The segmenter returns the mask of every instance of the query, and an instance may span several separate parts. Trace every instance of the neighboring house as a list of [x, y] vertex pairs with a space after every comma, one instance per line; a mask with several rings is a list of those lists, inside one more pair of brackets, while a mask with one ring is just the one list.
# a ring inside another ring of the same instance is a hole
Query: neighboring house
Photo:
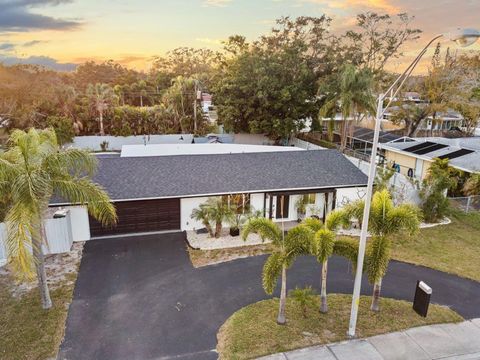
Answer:
[[405, 92], [403, 95], [403, 101], [409, 102], [420, 103], [424, 102], [424, 100], [423, 100], [418, 92]]
[[[287, 151], [277, 152], [274, 147], [269, 147], [273, 152], [252, 152], [220, 154], [147, 156], [141, 157], [121, 157], [117, 155], [99, 155], [99, 171], [93, 180], [105, 187], [117, 209], [118, 222], [115, 228], [104, 228], [96, 221], [88, 217], [86, 210], [75, 206], [72, 215], [72, 229], [90, 233], [88, 238], [105, 236], [164, 231], [180, 231], [204, 228], [201, 223], [190, 218], [192, 211], [210, 197], [223, 196], [227, 198], [240, 195], [244, 204], [249, 204], [253, 209], [258, 210], [265, 216], [276, 221], [284, 220], [293, 221], [297, 220], [296, 202], [299, 197], [308, 194], [311, 205], [318, 209], [317, 216], [322, 217], [346, 196], [358, 193], [356, 189], [366, 187], [367, 177], [337, 150]], [[51, 206], [71, 207], [59, 199], [52, 199]], [[224, 146], [220, 144], [210, 144], [214, 147]], [[284, 205], [282, 214], [281, 207], [282, 201]]]
[[[443, 112], [438, 112], [435, 116], [434, 120], [432, 115], [423, 120], [419, 125], [416, 131], [416, 134], [435, 133], [447, 132], [451, 130], [463, 128], [464, 119], [461, 114], [456, 111], [452, 109], [448, 109]], [[383, 116], [384, 120], [391, 120], [394, 116], [396, 112], [400, 110], [400, 106], [392, 106], [385, 112]], [[427, 106], [423, 103], [419, 103], [414, 106]], [[411, 105], [401, 105], [404, 106], [413, 106]]]
[[444, 159], [448, 158], [450, 166], [468, 173], [476, 173], [480, 172], [480, 137], [452, 139], [435, 137], [425, 138], [411, 138], [406, 137], [387, 143], [379, 144], [388, 167], [396, 167], [397, 171], [403, 174], [420, 180], [424, 179], [432, 162], [436, 158]]

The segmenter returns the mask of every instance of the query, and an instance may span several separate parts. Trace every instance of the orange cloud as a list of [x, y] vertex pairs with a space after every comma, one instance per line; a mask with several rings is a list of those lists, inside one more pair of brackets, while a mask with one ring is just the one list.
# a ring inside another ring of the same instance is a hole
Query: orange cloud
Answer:
[[333, 0], [329, 1], [323, 0], [301, 0], [304, 2], [317, 3], [330, 8], [335, 9], [340, 9], [344, 10], [353, 9], [370, 9], [381, 10], [390, 13], [397, 13], [401, 11], [400, 7], [394, 5], [388, 0]]

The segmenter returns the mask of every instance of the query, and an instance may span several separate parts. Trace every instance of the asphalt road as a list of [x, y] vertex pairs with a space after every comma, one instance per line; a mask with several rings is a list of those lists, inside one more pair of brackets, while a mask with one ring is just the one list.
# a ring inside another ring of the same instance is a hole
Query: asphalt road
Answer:
[[[219, 328], [232, 313], [246, 305], [267, 298], [261, 287], [260, 273], [266, 256], [252, 257], [197, 269], [193, 268], [189, 260], [183, 233], [177, 233], [91, 241], [86, 243], [72, 303], [69, 310], [64, 341], [57, 359], [65, 360], [102, 359], [126, 360], [173, 359], [183, 360], [204, 359], [215, 359], [216, 334]], [[450, 306], [466, 318], [480, 317], [480, 284], [476, 282], [423, 267], [392, 261], [383, 283], [382, 296], [412, 301], [417, 279], [423, 280], [433, 288], [432, 302]], [[288, 287], [311, 285], [319, 289], [320, 266], [313, 257], [299, 258], [288, 273]], [[349, 263], [341, 257], [333, 257], [329, 262], [328, 292], [351, 293], [353, 286], [353, 278]], [[364, 278], [363, 293], [370, 295], [372, 288]]]

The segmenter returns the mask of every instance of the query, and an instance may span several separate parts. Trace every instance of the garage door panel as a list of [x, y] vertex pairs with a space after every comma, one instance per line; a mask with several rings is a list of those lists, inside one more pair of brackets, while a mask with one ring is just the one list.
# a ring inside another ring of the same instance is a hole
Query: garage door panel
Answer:
[[180, 199], [159, 199], [157, 200], [146, 200], [122, 202], [116, 202], [115, 205], [117, 211], [118, 221], [115, 227], [103, 227], [94, 219], [90, 217], [90, 231], [92, 236], [102, 236], [142, 232], [160, 231], [169, 230], [180, 230]]

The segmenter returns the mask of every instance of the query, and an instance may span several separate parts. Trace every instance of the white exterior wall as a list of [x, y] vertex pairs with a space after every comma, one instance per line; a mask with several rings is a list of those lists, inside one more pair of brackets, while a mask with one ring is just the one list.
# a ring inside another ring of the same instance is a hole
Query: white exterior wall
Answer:
[[199, 207], [203, 203], [207, 201], [208, 197], [200, 197], [196, 198], [182, 198], [180, 201], [180, 228], [182, 231], [199, 229], [205, 226], [199, 221], [195, 220], [190, 217], [193, 210]]
[[353, 201], [358, 200], [364, 199], [364, 198], [366, 194], [366, 187], [353, 187], [351, 188], [342, 188], [337, 190], [336, 203], [336, 208], [340, 208], [349, 203]]
[[70, 211], [71, 222], [72, 234], [73, 241], [86, 241], [90, 240], [90, 233], [88, 212], [86, 206], [73, 206], [68, 208]]
[[255, 194], [251, 194], [250, 197], [250, 203], [251, 209], [252, 207], [254, 211], [262, 211], [263, 213], [264, 205], [264, 193], [257, 193]]
[[[100, 144], [105, 141], [108, 142], [108, 151], [116, 150], [120, 151], [123, 145], [133, 145], [156, 144], [190, 144], [193, 138], [193, 134], [173, 134], [171, 135], [155, 135], [145, 136], [141, 135], [137, 136], [76, 136], [71, 144], [67, 144], [66, 147], [70, 147], [86, 149], [97, 151], [101, 150]], [[179, 140], [182, 136], [183, 140]]]
[[[197, 208], [208, 200], [208, 197], [199, 197], [195, 198], [182, 198], [180, 201], [180, 222], [182, 231], [195, 230], [205, 228], [201, 221], [198, 221], [190, 217], [193, 210]], [[250, 194], [250, 204], [254, 210], [258, 210], [263, 211], [264, 197], [263, 193]], [[223, 226], [228, 227], [228, 223], [224, 223]]]

